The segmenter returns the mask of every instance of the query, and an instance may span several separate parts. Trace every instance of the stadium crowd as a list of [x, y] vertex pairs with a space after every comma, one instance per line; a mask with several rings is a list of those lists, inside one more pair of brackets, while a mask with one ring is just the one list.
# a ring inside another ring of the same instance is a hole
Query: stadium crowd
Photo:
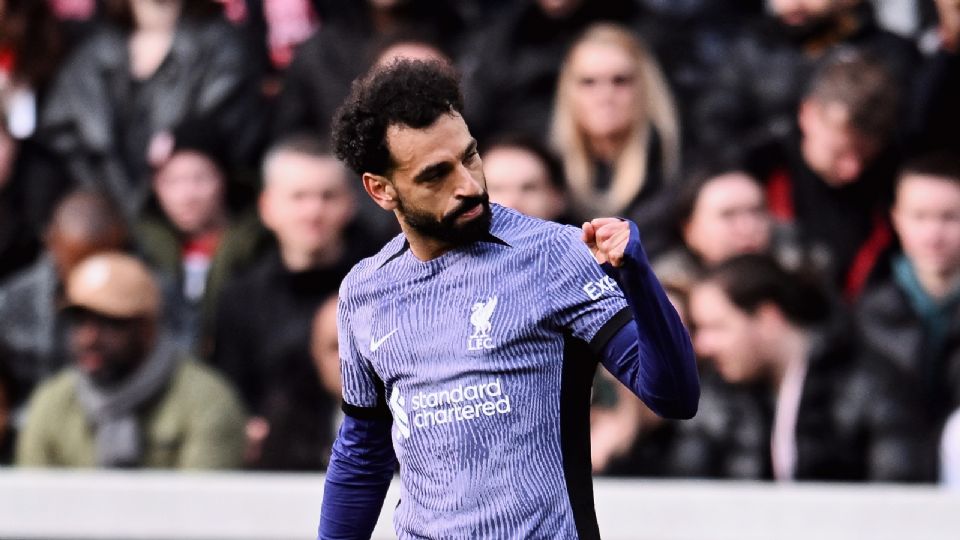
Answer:
[[491, 200], [542, 219], [576, 225], [589, 218], [616, 214], [636, 221], [658, 275], [690, 330], [701, 364], [702, 398], [698, 415], [690, 421], [663, 421], [603, 370], [595, 375], [591, 435], [594, 473], [626, 476], [833, 481], [960, 482], [960, 32], [958, 0], [688, 0], [21, 0], [0, 0], [0, 465], [54, 467], [240, 468], [254, 470], [323, 471], [341, 417], [335, 305], [339, 284], [350, 268], [399, 232], [395, 220], [370, 202], [358, 179], [331, 154], [329, 126], [353, 79], [400, 56], [447, 63], [463, 78], [467, 122], [480, 145]]

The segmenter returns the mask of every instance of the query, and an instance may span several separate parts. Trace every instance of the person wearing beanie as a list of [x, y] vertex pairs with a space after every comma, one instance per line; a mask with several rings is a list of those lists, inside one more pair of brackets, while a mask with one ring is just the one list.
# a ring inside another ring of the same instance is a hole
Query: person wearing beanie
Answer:
[[200, 469], [238, 467], [243, 449], [243, 411], [232, 389], [220, 376], [181, 353], [166, 333], [160, 331], [161, 296], [159, 287], [145, 265], [134, 257], [116, 252], [106, 252], [89, 257], [72, 270], [65, 284], [65, 301], [61, 309], [67, 319], [67, 348], [73, 364], [39, 387], [30, 399], [26, 420], [17, 444], [16, 463], [26, 467], [72, 467]]

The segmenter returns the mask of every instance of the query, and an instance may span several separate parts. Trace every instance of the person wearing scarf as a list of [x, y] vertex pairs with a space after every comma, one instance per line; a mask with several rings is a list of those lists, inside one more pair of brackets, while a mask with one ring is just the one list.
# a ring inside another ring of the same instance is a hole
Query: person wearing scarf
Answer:
[[23, 432], [18, 442], [17, 464], [32, 466], [132, 468], [145, 467], [174, 468], [233, 468], [242, 464], [244, 414], [235, 393], [220, 376], [179, 351], [160, 323], [160, 293], [156, 282], [142, 262], [126, 254], [107, 252], [89, 257], [71, 272], [66, 282], [67, 347], [73, 364], [39, 387], [31, 399]]

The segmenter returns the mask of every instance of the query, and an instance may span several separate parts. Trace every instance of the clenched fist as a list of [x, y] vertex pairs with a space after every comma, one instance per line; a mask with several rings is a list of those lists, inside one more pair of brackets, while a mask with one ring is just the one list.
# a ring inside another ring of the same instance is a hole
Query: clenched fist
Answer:
[[615, 267], [620, 267], [623, 262], [624, 253], [628, 244], [630, 233], [630, 226], [629, 222], [614, 218], [598, 218], [582, 224], [582, 239], [590, 249], [597, 262], [601, 264], [608, 262]]

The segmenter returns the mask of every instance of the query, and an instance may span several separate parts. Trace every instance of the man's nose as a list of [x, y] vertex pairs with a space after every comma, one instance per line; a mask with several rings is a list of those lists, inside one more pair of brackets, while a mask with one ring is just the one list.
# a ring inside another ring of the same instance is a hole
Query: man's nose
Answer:
[[99, 339], [101, 332], [101, 326], [92, 320], [87, 319], [76, 321], [73, 325], [72, 331], [74, 335], [75, 340], [82, 345], [88, 346], [96, 343]]
[[457, 166], [457, 172], [455, 196], [462, 198], [479, 196], [483, 191], [483, 187], [480, 179], [474, 177], [473, 173], [469, 168], [462, 164]]

